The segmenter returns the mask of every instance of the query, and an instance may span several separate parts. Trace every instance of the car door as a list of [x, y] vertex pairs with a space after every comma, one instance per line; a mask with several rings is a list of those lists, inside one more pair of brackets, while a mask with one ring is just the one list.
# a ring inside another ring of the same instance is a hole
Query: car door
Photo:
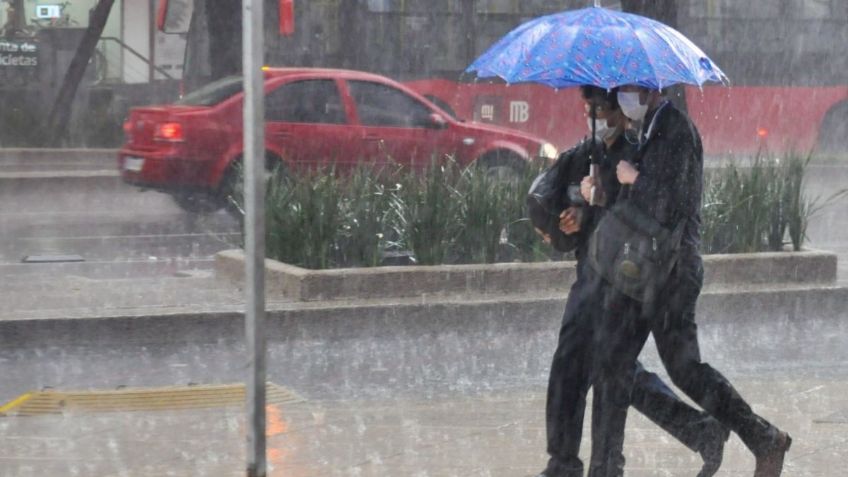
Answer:
[[348, 80], [347, 85], [356, 110], [356, 116], [360, 125], [363, 142], [360, 155], [363, 160], [380, 164], [395, 162], [417, 168], [425, 168], [439, 154], [450, 153], [450, 133], [445, 127], [447, 123], [438, 124], [432, 117], [435, 111], [414, 97], [395, 87], [377, 82], [360, 80]]
[[331, 78], [297, 80], [285, 83], [266, 92], [266, 137], [272, 149], [280, 151], [284, 161], [291, 167], [298, 169], [322, 167], [333, 165], [343, 168], [353, 160], [348, 157], [359, 138], [358, 129], [350, 125], [347, 114], [340, 95], [337, 82]]

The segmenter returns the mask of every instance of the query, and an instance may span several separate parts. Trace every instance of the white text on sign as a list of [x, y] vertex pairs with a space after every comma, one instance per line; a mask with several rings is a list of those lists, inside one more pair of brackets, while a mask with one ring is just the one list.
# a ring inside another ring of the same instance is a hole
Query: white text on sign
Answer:
[[524, 123], [528, 121], [529, 117], [529, 104], [524, 101], [511, 101], [509, 111], [509, 121], [512, 123]]

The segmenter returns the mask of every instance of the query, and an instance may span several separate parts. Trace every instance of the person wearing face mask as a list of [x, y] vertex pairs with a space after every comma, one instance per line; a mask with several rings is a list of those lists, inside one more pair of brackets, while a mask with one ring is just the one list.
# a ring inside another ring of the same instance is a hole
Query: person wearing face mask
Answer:
[[[576, 199], [561, 215], [560, 228], [563, 233], [576, 238], [577, 279], [570, 290], [550, 371], [546, 408], [548, 465], [538, 477], [583, 477], [584, 468], [578, 456], [582, 435], [586, 396], [591, 383], [593, 326], [602, 305], [604, 284], [585, 262], [589, 237], [605, 207], [614, 203], [620, 191], [615, 169], [621, 161], [631, 160], [637, 146], [625, 136], [627, 120], [619, 108], [615, 91], [587, 86], [580, 89], [586, 106], [587, 125], [590, 136], [561, 156], [568, 164], [565, 182], [580, 189]], [[716, 420], [681, 401], [659, 377], [638, 365], [635, 371], [632, 405], [638, 410], [704, 459], [704, 466], [699, 477], [710, 477], [717, 471], [721, 463], [724, 443], [729, 434]], [[579, 201], [580, 194], [588, 198], [592, 187], [604, 190], [595, 194], [595, 198], [606, 197], [607, 204], [589, 205], [588, 201]], [[595, 159], [597, 171], [594, 181], [579, 181], [588, 174], [591, 157]], [[606, 454], [601, 445], [593, 445], [592, 454]], [[595, 140], [590, 139], [594, 130]]]
[[593, 429], [593, 444], [596, 437], [608, 445], [608, 455], [593, 461], [590, 474], [605, 477], [622, 475], [618, 460], [623, 439], [628, 400], [634, 395], [632, 375], [638, 364], [636, 360], [648, 336], [652, 332], [661, 359], [673, 383], [726, 427], [736, 432], [756, 458], [755, 477], [776, 477], [781, 475], [784, 457], [791, 444], [790, 436], [756, 414], [726, 378], [708, 364], [701, 361], [695, 319], [695, 308], [703, 280], [703, 264], [698, 250], [700, 243], [700, 214], [703, 174], [703, 156], [700, 135], [691, 120], [657, 91], [637, 86], [623, 86], [616, 95], [623, 112], [631, 120], [640, 122], [638, 151], [632, 160], [620, 161], [616, 166], [616, 176], [622, 185], [622, 192], [618, 200], [627, 200], [670, 230], [682, 223], [683, 231], [676, 264], [659, 297], [653, 303], [643, 304], [609, 287], [600, 319], [596, 325], [595, 398], [600, 404], [594, 409], [601, 414], [599, 430]]

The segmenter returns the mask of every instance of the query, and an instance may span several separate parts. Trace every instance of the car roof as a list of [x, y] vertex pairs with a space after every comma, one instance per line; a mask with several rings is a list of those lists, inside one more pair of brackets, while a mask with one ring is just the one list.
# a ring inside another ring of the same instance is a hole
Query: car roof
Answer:
[[276, 78], [280, 77], [297, 76], [304, 76], [351, 79], [360, 80], [371, 80], [396, 83], [394, 80], [381, 75], [362, 71], [328, 68], [314, 68], [292, 67], [264, 67], [263, 69], [268, 77]]

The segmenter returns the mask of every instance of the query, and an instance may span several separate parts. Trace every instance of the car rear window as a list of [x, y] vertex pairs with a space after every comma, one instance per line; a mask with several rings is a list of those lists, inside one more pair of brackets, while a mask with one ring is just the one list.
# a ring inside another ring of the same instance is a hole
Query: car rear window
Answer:
[[229, 76], [208, 84], [184, 96], [174, 104], [192, 106], [213, 106], [229, 98], [243, 90], [243, 81], [241, 76]]

